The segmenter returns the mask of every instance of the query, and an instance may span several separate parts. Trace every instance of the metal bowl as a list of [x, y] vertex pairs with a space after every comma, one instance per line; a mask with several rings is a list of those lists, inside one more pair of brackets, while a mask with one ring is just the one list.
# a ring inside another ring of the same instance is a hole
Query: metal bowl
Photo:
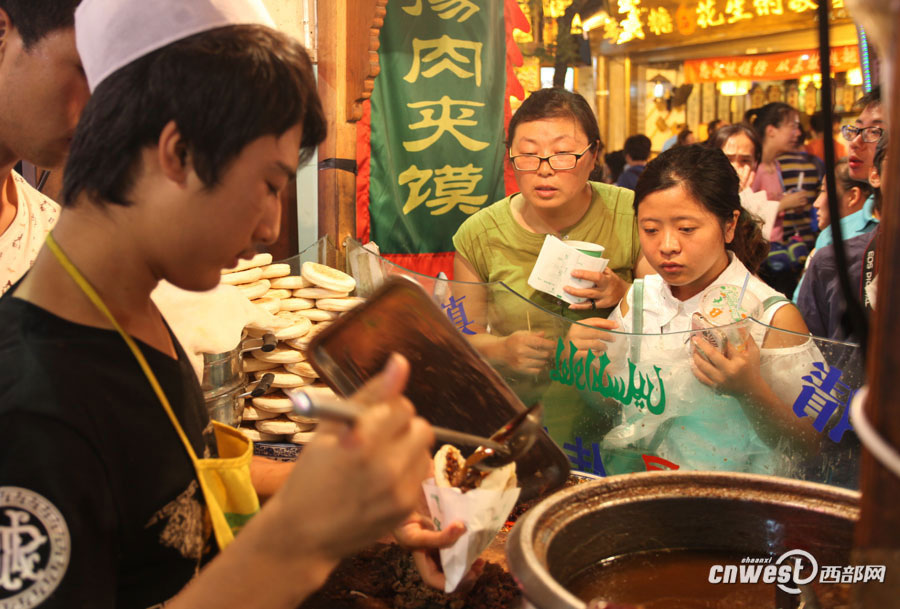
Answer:
[[244, 408], [244, 394], [245, 388], [243, 382], [230, 390], [213, 396], [208, 396], [204, 395], [204, 399], [208, 414], [210, 419], [215, 420], [234, 427], [240, 425]]
[[518, 520], [507, 542], [508, 567], [521, 586], [526, 601], [538, 609], [582, 609], [587, 605], [566, 588], [583, 571], [608, 559], [643, 552], [672, 549], [741, 554], [748, 556], [778, 555], [793, 548], [810, 551], [821, 564], [849, 564], [853, 526], [859, 515], [859, 493], [819, 484], [751, 474], [700, 472], [647, 472], [613, 477], [568, 488], [545, 499]]
[[203, 354], [204, 366], [203, 377], [201, 381], [201, 388], [206, 399], [212, 398], [231, 391], [236, 387], [244, 384], [244, 376], [241, 355], [243, 349], [239, 346], [229, 351], [215, 354]]

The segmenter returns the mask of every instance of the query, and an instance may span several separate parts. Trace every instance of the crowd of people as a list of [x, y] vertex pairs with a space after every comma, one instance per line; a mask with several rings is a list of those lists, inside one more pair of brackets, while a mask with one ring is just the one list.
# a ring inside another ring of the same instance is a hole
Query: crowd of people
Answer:
[[[699, 144], [684, 124], [663, 146], [661, 152], [686, 146], [703, 146], [722, 150], [739, 176], [739, 189], [746, 206], [755, 193], [761, 193], [777, 210], [772, 225], [763, 227], [768, 244], [766, 257], [754, 271], [765, 283], [797, 304], [814, 334], [825, 338], [860, 341], [841, 320], [846, 306], [838, 291], [833, 266], [832, 223], [840, 220], [843, 236], [850, 249], [850, 273], [858, 279], [860, 253], [869, 250], [880, 218], [880, 185], [879, 168], [875, 161], [877, 148], [886, 146], [880, 88], [876, 86], [857, 101], [855, 109], [858, 114], [851, 123], [843, 124], [835, 116], [832, 126], [839, 219], [830, 218], [825, 184], [824, 115], [819, 111], [808, 118], [809, 132], [802, 130], [799, 112], [785, 103], [773, 102], [746, 112], [743, 121], [731, 124], [717, 118], [706, 124], [707, 139]], [[626, 137], [623, 149], [604, 154], [590, 178], [633, 191], [653, 154], [651, 140], [642, 133]], [[803, 280], [811, 266], [814, 283]], [[818, 251], [826, 255], [820, 262], [812, 265]], [[826, 323], [822, 321], [822, 315], [831, 319]]]

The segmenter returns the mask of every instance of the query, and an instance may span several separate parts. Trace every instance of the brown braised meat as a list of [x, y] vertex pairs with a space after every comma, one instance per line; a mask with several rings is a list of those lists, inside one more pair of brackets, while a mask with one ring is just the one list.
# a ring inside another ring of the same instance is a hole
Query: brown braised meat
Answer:
[[460, 467], [456, 459], [448, 458], [446, 462], [446, 469], [447, 479], [451, 485], [458, 488], [464, 493], [477, 487], [480, 482], [488, 473], [482, 472], [472, 467]]

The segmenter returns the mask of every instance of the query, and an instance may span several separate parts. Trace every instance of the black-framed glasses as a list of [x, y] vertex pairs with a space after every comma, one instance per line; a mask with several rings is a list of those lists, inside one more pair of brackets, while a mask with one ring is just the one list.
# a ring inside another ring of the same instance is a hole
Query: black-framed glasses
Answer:
[[573, 169], [576, 165], [579, 159], [595, 146], [596, 142], [592, 142], [580, 153], [559, 153], [543, 157], [536, 155], [530, 155], [526, 154], [509, 157], [515, 169], [521, 171], [537, 171], [543, 161], [547, 161], [552, 170], [566, 170]]
[[841, 134], [846, 141], [851, 141], [856, 138], [859, 134], [862, 134], [862, 141], [866, 143], [877, 143], [885, 130], [881, 127], [875, 126], [860, 128], [850, 125], [843, 125], [841, 128]]

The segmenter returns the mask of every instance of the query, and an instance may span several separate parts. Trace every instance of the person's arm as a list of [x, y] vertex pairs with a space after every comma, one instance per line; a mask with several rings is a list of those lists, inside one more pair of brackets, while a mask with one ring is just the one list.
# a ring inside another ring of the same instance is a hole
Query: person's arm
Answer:
[[[473, 347], [492, 364], [504, 366], [518, 373], [537, 374], [544, 370], [554, 352], [555, 343], [544, 337], [544, 332], [517, 331], [507, 336], [497, 336], [488, 334], [486, 329], [487, 311], [487, 296], [484, 286], [454, 283], [454, 294], [459, 302], [461, 293], [465, 299], [467, 316], [476, 321], [470, 326], [477, 334], [466, 336]], [[454, 279], [463, 282], [483, 282], [472, 264], [457, 252], [454, 257]]]
[[779, 211], [781, 212], [805, 206], [809, 203], [809, 196], [805, 191], [799, 190], [792, 190], [783, 194], [779, 201]]
[[[779, 397], [762, 375], [759, 348], [748, 332], [742, 328], [743, 346], [739, 350], [729, 341], [726, 345], [726, 354], [720, 352], [697, 334], [691, 340], [695, 348], [693, 359], [695, 376], [703, 383], [721, 392], [737, 398], [763, 442], [770, 446], [778, 446], [785, 437], [795, 446], [809, 452], [819, 445], [819, 436], [811, 426], [797, 417], [790, 406]], [[803, 334], [809, 334], [801, 316], [793, 305], [784, 305], [776, 314], [770, 325]], [[796, 344], [797, 336], [784, 333], [776, 333], [782, 336], [767, 338], [764, 345], [767, 349]]]
[[797, 301], [797, 308], [805, 324], [813, 336], [828, 338], [829, 321], [827, 313], [829, 304], [825, 296], [826, 273], [822, 273], [823, 267], [830, 257], [833, 250], [826, 247], [816, 253], [812, 259], [800, 285]]
[[293, 609], [323, 583], [339, 559], [355, 552], [397, 527], [416, 507], [421, 490], [421, 482], [429, 472], [429, 449], [434, 439], [429, 424], [415, 415], [411, 404], [401, 395], [409, 373], [409, 363], [394, 354], [383, 372], [364, 386], [352, 399], [369, 406], [352, 427], [324, 422], [320, 424], [314, 440], [305, 446], [284, 485], [223, 551], [166, 607], [199, 609], [229, 606]]
[[254, 455], [250, 465], [251, 481], [262, 504], [279, 490], [287, 479], [293, 466], [293, 463], [276, 461], [259, 455]]

